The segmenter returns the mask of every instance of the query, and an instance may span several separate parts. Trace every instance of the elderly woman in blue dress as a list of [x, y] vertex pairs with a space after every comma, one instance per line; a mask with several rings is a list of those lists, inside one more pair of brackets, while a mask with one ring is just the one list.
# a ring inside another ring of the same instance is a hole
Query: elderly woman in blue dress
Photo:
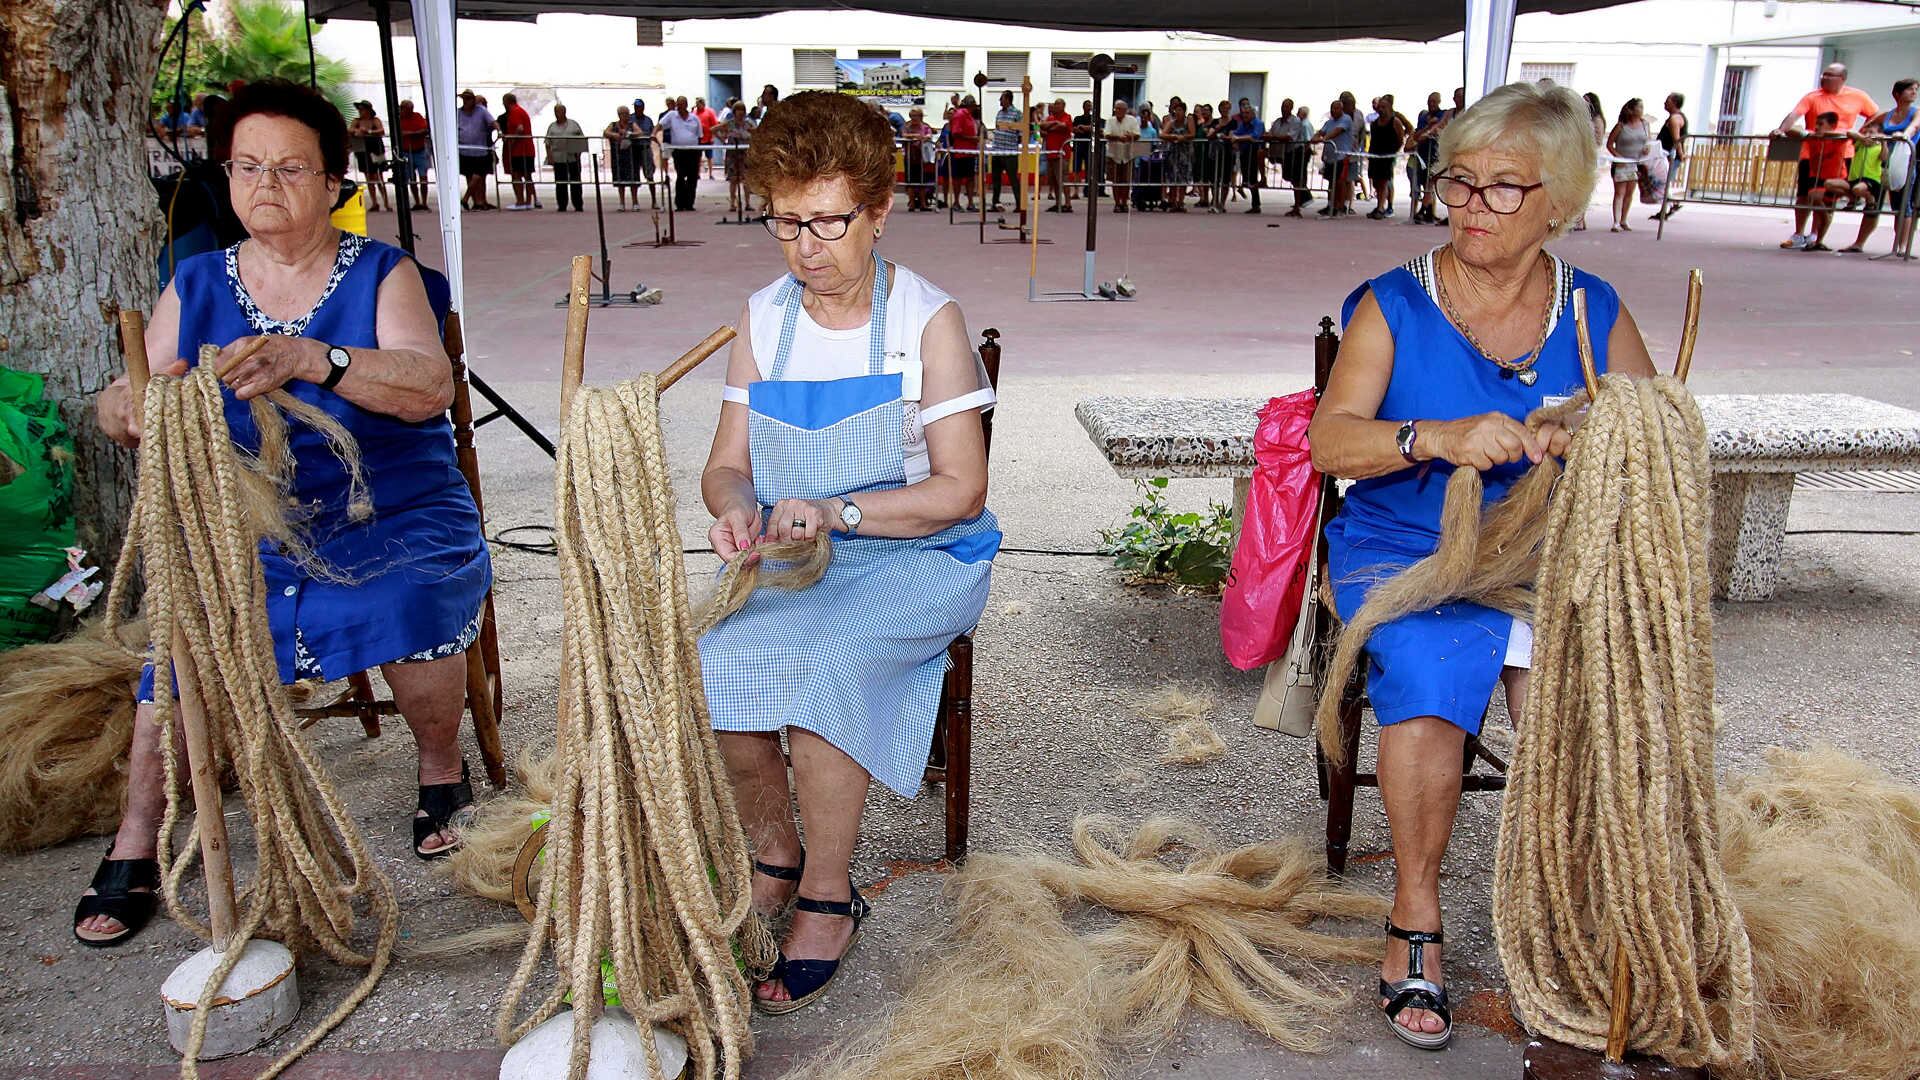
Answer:
[[[1553, 424], [1530, 431], [1522, 419], [1551, 396], [1572, 394], [1582, 385], [1570, 296], [1577, 287], [1586, 289], [1598, 368], [1649, 377], [1654, 371], [1638, 328], [1611, 286], [1543, 250], [1581, 218], [1595, 184], [1595, 153], [1586, 105], [1565, 88], [1512, 84], [1491, 93], [1446, 126], [1433, 172], [1437, 197], [1449, 207], [1450, 242], [1362, 285], [1345, 304], [1346, 336], [1309, 434], [1316, 466], [1355, 482], [1328, 530], [1336, 606], [1344, 618], [1353, 617], [1374, 581], [1431, 553], [1437, 545], [1443, 494], [1452, 469], [1482, 470], [1487, 501], [1498, 500], [1533, 462], [1565, 452], [1570, 435]], [[1440, 870], [1458, 804], [1464, 738], [1477, 733], [1496, 683], [1504, 685], [1510, 714], [1518, 715], [1527, 690], [1530, 626], [1478, 605], [1456, 602], [1379, 627], [1367, 643], [1369, 697], [1380, 726], [1378, 778], [1392, 837], [1396, 884], [1379, 984], [1379, 1004], [1394, 1034], [1417, 1047], [1439, 1049], [1451, 1039], [1451, 1016], [1441, 972]]]
[[[979, 411], [994, 400], [956, 303], [936, 286], [874, 251], [888, 224], [894, 177], [892, 130], [883, 117], [843, 94], [809, 91], [782, 100], [766, 113], [747, 155], [748, 185], [771, 201], [765, 227], [778, 243], [789, 271], [747, 300], [730, 358], [720, 419], [702, 484], [715, 551], [725, 559], [769, 541], [832, 535], [833, 561], [821, 583], [800, 592], [762, 591], [700, 642], [709, 707], [755, 854], [754, 905], [771, 917], [791, 904], [793, 915], [774, 976], [755, 988], [757, 1005], [768, 1012], [788, 1012], [815, 1000], [836, 972], [867, 910], [848, 874], [871, 776], [907, 799], [916, 794], [931, 741], [946, 645], [975, 624], [986, 602], [990, 564], [1001, 537], [986, 504], [987, 462]], [[802, 849], [792, 810], [796, 798], [808, 845]], [[779, 738], [784, 730], [791, 758], [792, 788]]]
[[[263, 543], [261, 554], [280, 677], [338, 679], [379, 666], [418, 745], [419, 804], [412, 823], [415, 854], [428, 859], [450, 854], [473, 798], [456, 736], [464, 707], [464, 650], [478, 633], [491, 570], [474, 501], [458, 469], [445, 411], [452, 397], [452, 372], [439, 337], [445, 286], [396, 248], [337, 230], [328, 221], [347, 169], [347, 133], [341, 114], [316, 92], [288, 82], [249, 83], [232, 101], [231, 188], [233, 207], [250, 238], [230, 248], [186, 259], [156, 305], [145, 343], [155, 373], [183, 375], [204, 343], [221, 346], [221, 364], [251, 352], [225, 375], [227, 423], [238, 446], [258, 448], [248, 401], [281, 388], [338, 419], [359, 445], [374, 513], [358, 522], [347, 514], [349, 477], [318, 434], [302, 424], [289, 425], [296, 499], [310, 510], [309, 543], [320, 564], [338, 574], [318, 576]], [[165, 799], [161, 749], [152, 707], [153, 672], [142, 678], [122, 824], [75, 914], [75, 936], [90, 946], [114, 945], [137, 933], [154, 912], [157, 869], [153, 856]], [[141, 433], [124, 376], [100, 395], [96, 407], [103, 431], [124, 446], [137, 447]], [[439, 287], [439, 311], [429, 297], [428, 281]]]

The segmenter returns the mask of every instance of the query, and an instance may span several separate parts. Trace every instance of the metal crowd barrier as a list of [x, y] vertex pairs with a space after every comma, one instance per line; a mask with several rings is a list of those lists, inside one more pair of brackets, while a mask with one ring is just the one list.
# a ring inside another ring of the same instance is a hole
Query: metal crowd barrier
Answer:
[[[1686, 141], [1686, 156], [1672, 165], [1661, 207], [1660, 236], [1673, 207], [1692, 203], [1862, 215], [1893, 214], [1895, 221], [1895, 245], [1892, 254], [1904, 260], [1912, 259], [1912, 237], [1920, 175], [1920, 148], [1911, 154], [1901, 191], [1888, 191], [1883, 170], [1881, 197], [1873, 203], [1849, 209], [1844, 203], [1819, 204], [1799, 202], [1798, 171], [1802, 147], [1808, 140], [1837, 145], [1852, 138], [1848, 134], [1825, 136], [1751, 136], [1689, 135]], [[1881, 137], [1883, 148], [1898, 140]]]

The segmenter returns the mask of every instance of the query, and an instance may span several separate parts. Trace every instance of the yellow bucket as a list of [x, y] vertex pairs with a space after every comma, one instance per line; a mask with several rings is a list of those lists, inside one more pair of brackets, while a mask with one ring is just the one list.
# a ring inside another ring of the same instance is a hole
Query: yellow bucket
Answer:
[[367, 236], [367, 216], [368, 210], [365, 192], [357, 189], [345, 204], [331, 213], [330, 222], [333, 226], [347, 232], [362, 236]]

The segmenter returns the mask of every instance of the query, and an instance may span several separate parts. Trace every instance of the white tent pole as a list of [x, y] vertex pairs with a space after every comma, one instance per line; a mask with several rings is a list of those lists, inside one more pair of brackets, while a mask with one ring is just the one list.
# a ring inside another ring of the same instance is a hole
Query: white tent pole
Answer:
[[429, 118], [443, 255], [454, 311], [464, 311], [464, 283], [460, 201], [464, 185], [459, 173], [455, 90], [456, 68], [455, 34], [456, 26], [453, 0], [412, 0], [413, 23], [418, 51], [425, 111]]
[[1466, 18], [1463, 36], [1464, 84], [1470, 102], [1485, 95], [1508, 81], [1517, 8], [1516, 0], [1466, 0]]

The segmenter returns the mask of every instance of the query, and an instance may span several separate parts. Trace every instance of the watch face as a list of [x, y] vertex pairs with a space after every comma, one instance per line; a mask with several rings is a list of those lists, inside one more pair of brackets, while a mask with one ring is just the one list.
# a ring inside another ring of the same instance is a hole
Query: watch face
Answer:
[[856, 504], [845, 502], [840, 515], [843, 523], [851, 527], [857, 527], [862, 519], [862, 513]]

